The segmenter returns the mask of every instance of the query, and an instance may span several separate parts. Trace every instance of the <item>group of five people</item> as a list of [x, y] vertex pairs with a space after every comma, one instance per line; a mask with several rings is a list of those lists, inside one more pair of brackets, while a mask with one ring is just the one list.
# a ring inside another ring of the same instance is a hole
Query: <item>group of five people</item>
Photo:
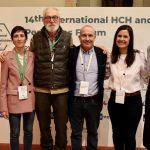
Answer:
[[[63, 30], [60, 25], [60, 15], [58, 9], [54, 8], [46, 8], [43, 12], [43, 28], [34, 35], [31, 41], [29, 51], [24, 47], [27, 40], [27, 32], [22, 26], [15, 26], [11, 32], [11, 38], [14, 45], [14, 49], [1, 57], [4, 59], [2, 63], [1, 74], [0, 101], [0, 109], [4, 118], [9, 119], [10, 129], [10, 145], [12, 150], [19, 150], [20, 120], [23, 115], [24, 145], [24, 150], [31, 150], [33, 134], [32, 131], [35, 112], [39, 123], [40, 131], [40, 143], [42, 150], [66, 150], [67, 140], [67, 123], [69, 118], [72, 131], [71, 136], [72, 150], [82, 150], [82, 134], [84, 119], [86, 123], [87, 133], [87, 150], [97, 150], [98, 136], [99, 118], [103, 103], [104, 87], [103, 89], [104, 80], [109, 78], [109, 86], [111, 93], [108, 105], [108, 110], [112, 125], [113, 139], [115, 150], [136, 150], [136, 142], [135, 138], [137, 129], [142, 113], [142, 100], [140, 91], [142, 87], [142, 83], [148, 83], [148, 77], [146, 60], [143, 52], [134, 49], [134, 37], [132, 28], [128, 25], [123, 25], [118, 28], [115, 34], [111, 55], [105, 54], [104, 50], [94, 45], [96, 37], [95, 30], [91, 25], [85, 25], [81, 28], [79, 37], [80, 45], [74, 46], [71, 34]], [[50, 125], [51, 123], [51, 106], [53, 110], [55, 127], [56, 132], [55, 139], [55, 145], [53, 142]]]

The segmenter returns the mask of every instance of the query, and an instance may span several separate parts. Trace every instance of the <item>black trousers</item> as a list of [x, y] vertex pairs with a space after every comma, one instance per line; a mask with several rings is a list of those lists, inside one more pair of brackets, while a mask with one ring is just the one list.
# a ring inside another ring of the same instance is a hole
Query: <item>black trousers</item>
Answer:
[[142, 113], [142, 102], [141, 95], [131, 96], [125, 97], [125, 102], [126, 103], [122, 104], [115, 103], [115, 93], [111, 93], [111, 95], [108, 104], [108, 110], [110, 117], [110, 118], [112, 125], [113, 139], [115, 150], [135, 150], [136, 148], [136, 141], [135, 137], [137, 129]]
[[97, 130], [99, 126], [100, 108], [98, 101], [98, 98], [91, 98], [87, 100], [85, 98], [79, 97], [78, 98], [74, 98], [71, 108], [70, 115], [70, 121], [72, 129], [71, 140], [72, 146], [72, 150], [82, 150], [82, 135], [84, 119], [85, 119], [86, 123], [87, 133], [87, 150], [95, 150], [97, 149], [98, 135]]
[[39, 123], [41, 136], [41, 146], [42, 150], [53, 150], [53, 141], [51, 133], [51, 107], [52, 105], [54, 116], [54, 120], [56, 133], [55, 140], [55, 150], [66, 150], [67, 138], [67, 124], [66, 126], [68, 119], [68, 93], [56, 94], [38, 93], [35, 94], [36, 98], [35, 105], [35, 109]]
[[150, 150], [150, 80], [149, 83], [146, 94], [145, 107], [145, 120], [144, 124], [143, 139], [143, 145], [149, 150]]

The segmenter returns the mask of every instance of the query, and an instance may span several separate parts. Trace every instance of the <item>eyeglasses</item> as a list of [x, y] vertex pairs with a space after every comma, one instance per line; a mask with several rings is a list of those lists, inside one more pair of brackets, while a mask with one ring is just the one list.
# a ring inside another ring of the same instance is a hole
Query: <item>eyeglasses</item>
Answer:
[[53, 20], [54, 21], [58, 21], [58, 18], [60, 17], [56, 16], [46, 16], [45, 15], [44, 20], [48, 21]]

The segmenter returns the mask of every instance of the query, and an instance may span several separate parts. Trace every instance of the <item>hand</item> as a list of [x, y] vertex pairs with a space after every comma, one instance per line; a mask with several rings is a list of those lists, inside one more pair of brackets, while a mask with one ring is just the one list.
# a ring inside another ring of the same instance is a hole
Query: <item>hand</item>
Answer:
[[104, 54], [108, 54], [109, 56], [110, 52], [106, 47], [102, 46], [95, 46], [97, 47], [101, 49], [102, 49]]
[[5, 58], [8, 53], [8, 51], [4, 51], [0, 53], [0, 62], [4, 62], [5, 60]]
[[8, 119], [9, 117], [9, 113], [5, 111], [6, 112], [2, 112], [3, 118]]
[[104, 46], [100, 49], [102, 49], [104, 54], [110, 55], [110, 51], [105, 47]]

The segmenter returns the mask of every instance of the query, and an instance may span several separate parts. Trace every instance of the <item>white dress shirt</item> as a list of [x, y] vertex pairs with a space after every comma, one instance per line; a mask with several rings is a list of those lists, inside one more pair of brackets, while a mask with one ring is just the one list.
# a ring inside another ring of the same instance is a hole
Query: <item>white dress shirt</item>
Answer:
[[125, 64], [125, 60], [126, 54], [121, 54], [119, 60], [118, 59], [117, 63], [113, 64], [110, 62], [110, 72], [109, 87], [110, 88], [117, 91], [121, 90], [127, 93], [132, 93], [141, 90], [143, 86], [143, 83], [148, 84], [148, 77], [146, 65], [146, 60], [145, 56], [143, 52], [136, 52], [135, 59], [132, 65], [129, 67]]
[[[84, 97], [96, 95], [98, 92], [98, 66], [97, 61], [96, 54], [94, 50], [94, 48], [93, 48], [87, 52], [83, 52], [83, 51], [80, 47], [80, 50], [77, 61], [76, 70], [76, 83], [75, 96], [82, 96]], [[79, 92], [81, 81], [85, 81], [89, 82], [88, 94], [84, 94], [84, 95], [79, 94]], [[80, 56], [80, 52], [81, 52], [84, 59], [83, 60], [83, 65], [81, 62]], [[88, 65], [90, 61], [90, 58], [93, 53], [92, 59], [88, 70], [87, 72]], [[83, 69], [84, 68], [86, 69]]]

